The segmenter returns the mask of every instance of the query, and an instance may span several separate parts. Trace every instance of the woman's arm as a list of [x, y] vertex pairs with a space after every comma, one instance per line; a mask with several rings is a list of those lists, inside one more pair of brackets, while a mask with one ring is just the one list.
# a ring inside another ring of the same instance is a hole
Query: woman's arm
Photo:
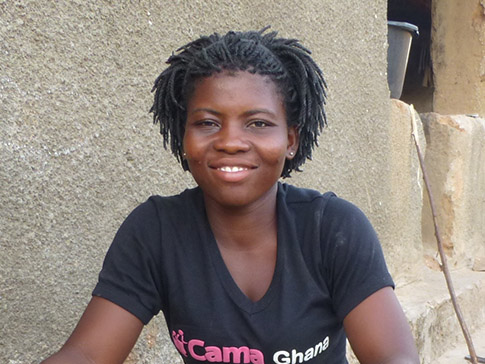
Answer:
[[392, 288], [387, 286], [368, 297], [351, 311], [344, 320], [344, 327], [353, 350], [361, 364], [412, 364], [419, 363], [418, 353], [406, 318]]
[[64, 364], [91, 363], [99, 364], [104, 363], [123, 363], [133, 347], [143, 327], [143, 323], [134, 315], [117, 305], [105, 299], [98, 297], [93, 297], [87, 307], [78, 324], [70, 337], [59, 352], [42, 362], [42, 364], [55, 364], [60, 363]]

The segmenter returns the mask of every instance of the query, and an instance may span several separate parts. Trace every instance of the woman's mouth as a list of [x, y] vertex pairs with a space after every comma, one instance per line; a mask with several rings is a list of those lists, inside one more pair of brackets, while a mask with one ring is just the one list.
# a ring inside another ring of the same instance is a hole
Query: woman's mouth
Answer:
[[238, 172], [245, 171], [249, 169], [246, 167], [232, 166], [224, 166], [216, 169], [225, 172], [233, 173]]
[[221, 181], [231, 183], [237, 183], [241, 182], [250, 176], [257, 167], [247, 163], [239, 163], [219, 162], [216, 164], [214, 163], [210, 168], [215, 172], [215, 176]]

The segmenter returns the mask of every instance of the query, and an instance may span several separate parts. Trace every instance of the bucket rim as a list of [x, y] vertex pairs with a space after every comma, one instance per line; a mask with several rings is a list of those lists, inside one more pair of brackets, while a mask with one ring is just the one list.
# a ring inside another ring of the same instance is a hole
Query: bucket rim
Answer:
[[399, 28], [410, 32], [414, 34], [413, 35], [419, 36], [419, 28], [415, 25], [407, 22], [393, 21], [388, 21], [388, 26], [391, 26]]

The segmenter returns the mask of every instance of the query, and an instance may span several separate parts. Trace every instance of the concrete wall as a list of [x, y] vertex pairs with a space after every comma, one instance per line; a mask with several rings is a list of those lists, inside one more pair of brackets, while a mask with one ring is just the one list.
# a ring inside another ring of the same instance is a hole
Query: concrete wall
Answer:
[[[270, 23], [281, 35], [299, 38], [309, 47], [326, 74], [330, 95], [328, 105], [329, 127], [320, 140], [321, 146], [303, 173], [291, 179], [292, 183], [325, 191], [332, 190], [360, 206], [370, 217], [381, 237], [391, 270], [399, 282], [409, 273], [408, 258], [399, 258], [401, 239], [414, 246], [415, 227], [402, 224], [403, 215], [418, 210], [414, 197], [403, 213], [399, 203], [413, 188], [400, 186], [392, 163], [400, 163], [400, 141], [392, 131], [386, 73], [386, 0], [363, 2], [355, 0], [261, 1], [114, 1], [75, 0], [67, 2], [0, 1], [0, 118], [1, 122], [0, 149], [0, 335], [0, 363], [34, 363], [59, 348], [72, 330], [90, 297], [103, 257], [118, 226], [131, 209], [152, 194], [173, 194], [193, 184], [189, 174], [185, 174], [170, 155], [162, 150], [160, 137], [148, 113], [152, 97], [149, 91], [171, 51], [201, 34], [232, 29], [258, 29]], [[176, 362], [162, 319], [158, 316], [144, 331], [129, 361], [139, 363]], [[403, 155], [403, 168], [409, 169], [409, 155]], [[402, 143], [409, 143], [409, 137], [404, 134]]]
[[[391, 177], [388, 181], [391, 185], [392, 195], [389, 212], [394, 215], [391, 220], [393, 225], [392, 233], [393, 245], [387, 249], [387, 259], [399, 274], [395, 274], [395, 279], [399, 279], [398, 283], [414, 280], [421, 278], [421, 270], [423, 266], [423, 252], [421, 222], [421, 213], [415, 213], [422, 207], [424, 187], [421, 170], [414, 140], [412, 136], [412, 119], [410, 105], [392, 98], [391, 102], [390, 135], [391, 141], [389, 166], [391, 170]], [[414, 110], [414, 117], [416, 122], [418, 141], [422, 154], [426, 153], [426, 141], [420, 116]]]
[[[469, 117], [462, 115], [440, 115], [435, 113], [421, 114], [428, 146], [425, 162], [428, 167], [428, 172], [437, 213], [437, 218], [445, 250], [450, 259], [451, 265], [457, 267], [472, 267], [477, 259], [484, 259], [485, 253], [485, 119]], [[436, 254], [436, 241], [430, 208], [429, 199], [425, 197], [423, 208], [423, 244], [428, 263], [435, 258]]]
[[433, 106], [433, 111], [442, 114], [476, 114], [485, 115], [485, 0], [468, 0], [464, 1], [448, 0], [432, 1], [432, 41], [431, 54], [433, 65], [433, 75], [435, 86]]

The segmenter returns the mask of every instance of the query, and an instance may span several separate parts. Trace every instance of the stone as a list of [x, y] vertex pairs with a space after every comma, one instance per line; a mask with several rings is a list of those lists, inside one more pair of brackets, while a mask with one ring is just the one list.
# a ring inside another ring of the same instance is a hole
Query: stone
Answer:
[[483, 256], [481, 257], [475, 258], [472, 269], [475, 271], [485, 272], [485, 256]]
[[[436, 209], [438, 226], [445, 251], [450, 258], [452, 267], [471, 267], [473, 260], [476, 256], [485, 256], [485, 143], [485, 119], [460, 115], [442, 115], [435, 113], [420, 114], [423, 123], [427, 144], [425, 160], [425, 166], [429, 179]], [[437, 249], [434, 227], [428, 196], [424, 200], [422, 225], [424, 250], [426, 254], [434, 255]]]

